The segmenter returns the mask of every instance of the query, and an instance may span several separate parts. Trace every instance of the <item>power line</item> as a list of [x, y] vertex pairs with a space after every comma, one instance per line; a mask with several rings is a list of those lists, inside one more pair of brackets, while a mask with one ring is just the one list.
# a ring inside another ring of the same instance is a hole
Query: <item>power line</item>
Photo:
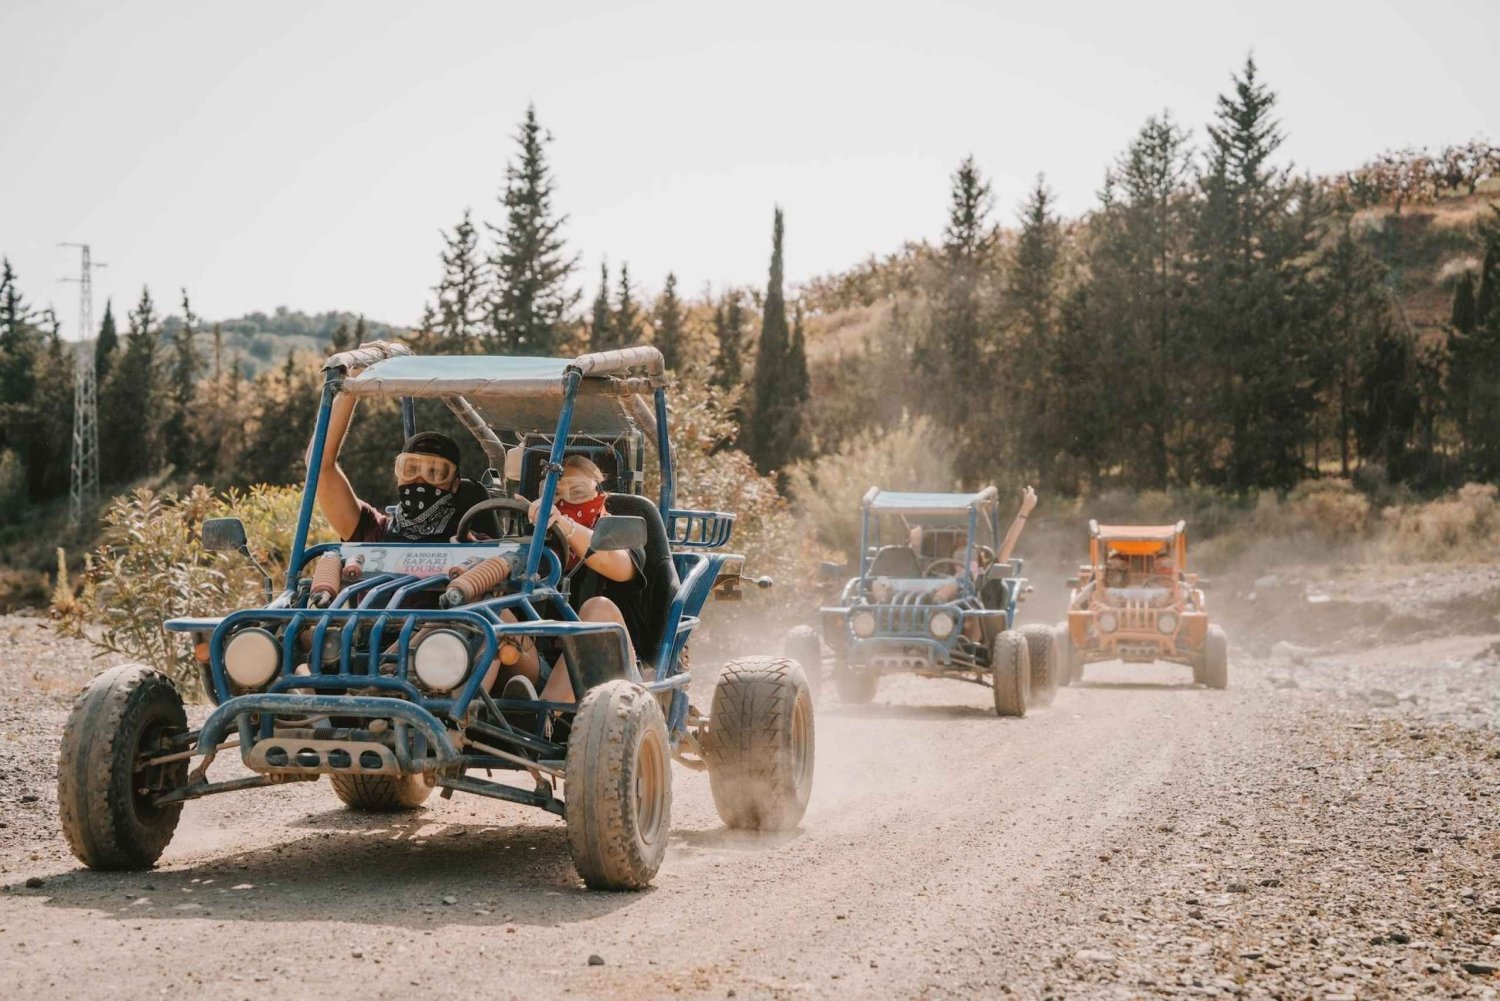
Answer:
[[92, 271], [106, 265], [92, 261], [90, 245], [66, 242], [60, 245], [81, 248], [81, 269], [79, 278], [64, 281], [77, 281], [80, 286], [79, 318], [72, 441], [70, 490], [70, 522], [75, 525], [82, 524], [85, 513], [97, 503], [100, 493], [98, 443], [97, 379], [92, 312]]

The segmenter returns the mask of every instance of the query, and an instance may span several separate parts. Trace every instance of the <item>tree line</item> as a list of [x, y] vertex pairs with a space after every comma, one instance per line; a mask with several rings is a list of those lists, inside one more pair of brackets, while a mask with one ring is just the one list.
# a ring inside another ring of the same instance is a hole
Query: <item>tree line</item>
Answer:
[[[958, 456], [956, 475], [965, 482], [1028, 480], [1058, 491], [1204, 486], [1233, 491], [1284, 487], [1330, 470], [1431, 487], [1500, 475], [1500, 218], [1479, 225], [1472, 248], [1480, 264], [1459, 274], [1444, 336], [1419, 340], [1405, 319], [1388, 272], [1358, 233], [1355, 215], [1371, 198], [1350, 196], [1351, 175], [1315, 180], [1278, 163], [1277, 99], [1249, 60], [1218, 103], [1201, 145], [1167, 113], [1150, 117], [1106, 172], [1095, 207], [1081, 219], [1064, 219], [1040, 176], [1010, 228], [996, 224], [994, 196], [979, 164], [967, 158], [953, 174], [943, 236], [794, 289], [785, 282], [786, 217], [774, 209], [766, 283], [683, 295], [673, 274], [648, 298], [624, 262], [599, 264], [598, 285], [586, 310], [547, 152], [550, 136], [528, 107], [491, 222], [468, 210], [443, 237], [434, 296], [407, 338], [421, 352], [554, 355], [654, 342], [678, 377], [711, 386], [739, 427], [718, 446], [746, 451], [761, 474], [778, 475], [859, 435], [928, 415]], [[166, 317], [146, 288], [119, 328], [110, 303], [93, 343], [99, 380], [101, 475], [111, 487], [170, 472], [224, 486], [299, 480], [320, 377], [314, 358], [292, 355], [252, 376], [220, 324], [203, 324], [184, 290], [178, 315]], [[0, 275], [0, 502], [3, 511], [67, 494], [74, 358], [51, 312], [30, 307], [8, 262]], [[383, 497], [401, 425], [395, 407], [365, 406], [342, 458], [360, 492]], [[343, 318], [292, 331], [334, 352], [390, 331]], [[1479, 185], [1489, 147], [1469, 146], [1453, 185]], [[851, 334], [838, 325], [862, 309], [875, 319]]]
[[938, 246], [919, 245], [810, 287], [810, 297], [825, 308], [861, 304], [884, 309], [879, 327], [835, 365], [815, 366], [814, 411], [824, 399], [857, 400], [858, 421], [837, 422], [850, 408], [842, 401], [808, 419], [814, 428], [843, 435], [914, 412], [932, 415], [960, 449], [958, 475], [966, 481], [1027, 480], [1070, 493], [1117, 485], [1148, 490], [1204, 486], [1236, 492], [1288, 488], [1302, 479], [1332, 472], [1429, 488], [1500, 475], [1500, 310], [1500, 213], [1478, 225], [1471, 248], [1482, 264], [1461, 274], [1445, 336], [1419, 339], [1404, 315], [1388, 270], [1362, 240], [1343, 178], [1315, 180], [1278, 164], [1277, 98], [1249, 60], [1218, 103], [1201, 147], [1167, 113], [1150, 117], [1106, 172], [1096, 207], [1081, 220], [1060, 219], [1045, 178], [1038, 178], [1009, 233], [995, 226], [991, 188], [971, 158], [952, 177], [948, 224]]

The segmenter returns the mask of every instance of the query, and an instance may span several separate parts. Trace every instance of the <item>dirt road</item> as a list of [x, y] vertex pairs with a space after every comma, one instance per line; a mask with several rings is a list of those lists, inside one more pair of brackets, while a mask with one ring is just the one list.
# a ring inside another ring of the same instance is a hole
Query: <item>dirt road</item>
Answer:
[[[1275, 664], [1242, 661], [1228, 693], [1186, 687], [1185, 668], [1106, 666], [1024, 720], [996, 720], [986, 690], [957, 683], [891, 679], [870, 708], [820, 708], [815, 799], [800, 831], [771, 840], [732, 835], [717, 822], [703, 776], [677, 769], [671, 851], [653, 889], [640, 895], [584, 892], [570, 867], [561, 824], [538, 812], [460, 796], [414, 815], [363, 818], [341, 808], [324, 782], [191, 803], [160, 870], [133, 875], [78, 870], [56, 834], [50, 760], [27, 763], [29, 753], [50, 754], [67, 702], [57, 695], [6, 707], [0, 764], [13, 791], [24, 774], [33, 803], [5, 793], [0, 851], [0, 989], [9, 997], [664, 997], [1112, 997], [1202, 995], [1325, 997], [1496, 995], [1500, 940], [1500, 738], [1490, 725], [1465, 726], [1300, 685]], [[1500, 681], [1455, 659], [1453, 669], [1495, 697]]]

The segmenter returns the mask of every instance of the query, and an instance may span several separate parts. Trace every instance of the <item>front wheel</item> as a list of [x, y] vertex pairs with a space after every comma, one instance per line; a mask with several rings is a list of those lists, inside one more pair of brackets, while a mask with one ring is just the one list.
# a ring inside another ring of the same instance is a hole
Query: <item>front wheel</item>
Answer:
[[1228, 685], [1227, 636], [1222, 628], [1216, 625], [1209, 625], [1203, 649], [1203, 663], [1202, 680], [1208, 687], [1221, 690], [1226, 689]]
[[703, 745], [714, 803], [721, 820], [732, 829], [776, 831], [794, 829], [805, 813], [811, 793], [815, 756], [815, 729], [811, 692], [802, 666], [786, 658], [750, 657], [729, 661], [717, 682]]
[[1025, 717], [1030, 687], [1030, 668], [1028, 650], [1025, 638], [1017, 631], [1005, 630], [996, 635], [991, 651], [991, 665], [994, 702], [997, 715], [1003, 717]]
[[664, 858], [668, 837], [671, 805], [670, 744], [659, 704], [647, 691], [630, 681], [616, 680], [596, 686], [585, 695], [576, 712], [567, 746], [564, 811], [569, 849], [577, 871], [590, 889], [641, 890], [651, 883]]
[[799, 663], [802, 667], [812, 694], [816, 696], [820, 689], [822, 670], [822, 640], [817, 630], [810, 626], [803, 625], [795, 627], [789, 631], [784, 641], [783, 652], [786, 657]]
[[1055, 698], [1058, 686], [1058, 665], [1053, 628], [1042, 625], [1031, 624], [1021, 627], [1019, 631], [1026, 641], [1030, 668], [1030, 704], [1040, 707], [1050, 705]]
[[356, 811], [381, 813], [414, 810], [422, 806], [433, 791], [433, 786], [427, 784], [422, 775], [389, 776], [385, 775], [355, 775], [334, 773], [330, 777], [334, 792], [345, 805]]
[[127, 665], [109, 669], [94, 680], [79, 696], [65, 724], [58, 766], [58, 796], [62, 828], [73, 855], [90, 868], [106, 870], [151, 869], [170, 842], [181, 814], [181, 802], [158, 807], [153, 801], [157, 795], [185, 786], [189, 767], [186, 759], [148, 767], [143, 761], [167, 753], [171, 738], [188, 732], [181, 694], [164, 674], [140, 665]]

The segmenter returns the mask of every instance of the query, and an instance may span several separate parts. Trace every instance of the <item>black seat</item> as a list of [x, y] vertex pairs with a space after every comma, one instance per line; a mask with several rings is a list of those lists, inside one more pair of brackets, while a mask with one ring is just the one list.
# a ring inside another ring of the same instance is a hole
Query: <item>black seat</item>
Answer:
[[917, 554], [907, 545], [888, 545], [880, 548], [871, 563], [868, 575], [874, 577], [915, 578], [922, 576]]
[[670, 639], [666, 634], [668, 625], [667, 616], [680, 588], [680, 581], [670, 547], [663, 519], [656, 505], [645, 497], [619, 493], [608, 493], [605, 510], [614, 515], [641, 517], [645, 521], [647, 532], [644, 574], [646, 582], [646, 605], [655, 613], [649, 618], [636, 655], [645, 663], [654, 664], [664, 641]]

